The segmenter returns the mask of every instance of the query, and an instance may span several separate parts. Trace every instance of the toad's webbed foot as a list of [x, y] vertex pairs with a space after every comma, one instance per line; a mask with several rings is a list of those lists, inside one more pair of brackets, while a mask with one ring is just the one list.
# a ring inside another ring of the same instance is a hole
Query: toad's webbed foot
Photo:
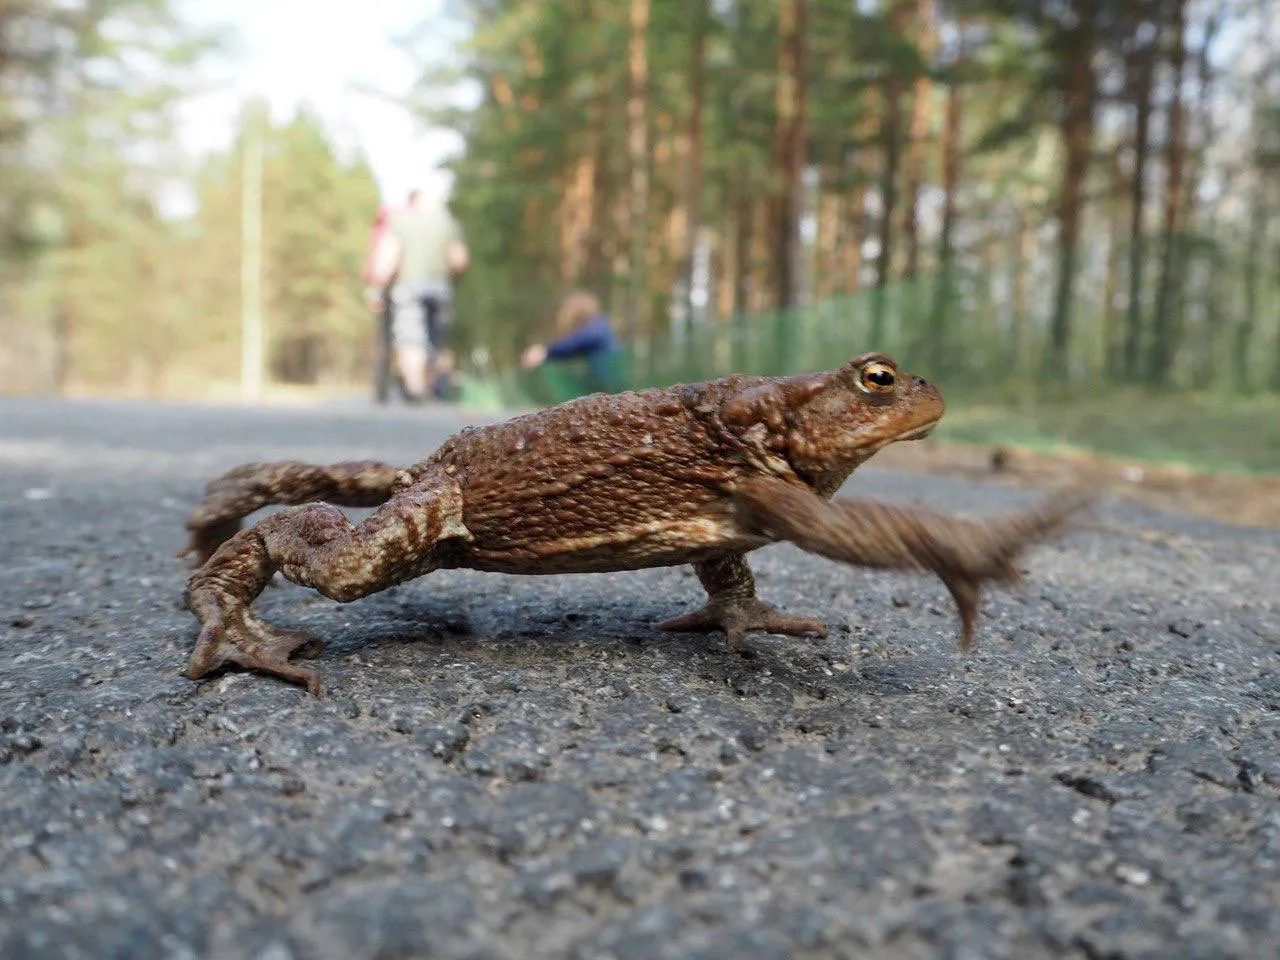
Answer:
[[233, 665], [278, 677], [304, 686], [314, 696], [322, 693], [320, 677], [315, 672], [290, 662], [290, 657], [309, 659], [318, 656], [323, 648], [323, 641], [304, 631], [285, 631], [272, 627], [241, 607], [216, 614], [205, 621], [188, 664], [187, 676], [194, 680], [201, 679], [227, 665]]
[[290, 656], [318, 653], [317, 644], [307, 635], [276, 630], [255, 617], [248, 607], [278, 570], [289, 581], [314, 588], [338, 602], [349, 602], [438, 568], [444, 541], [466, 540], [471, 536], [461, 521], [462, 503], [459, 486], [449, 478], [433, 475], [400, 492], [357, 526], [331, 504], [312, 504], [278, 512], [227, 540], [189, 579], [185, 602], [202, 626], [187, 674], [195, 680], [228, 664], [272, 674], [305, 686], [313, 695], [320, 692], [319, 678], [311, 671], [290, 662]]
[[657, 626], [659, 630], [679, 632], [706, 632], [724, 630], [727, 644], [734, 649], [740, 649], [747, 632], [763, 632], [793, 636], [813, 634], [824, 638], [828, 633], [824, 623], [816, 618], [790, 615], [781, 612], [771, 605], [757, 599], [743, 600], [711, 601], [699, 610], [664, 621]]
[[824, 638], [827, 634], [826, 625], [814, 618], [784, 614], [755, 596], [754, 579], [744, 557], [740, 553], [695, 564], [694, 569], [709, 595], [708, 603], [699, 610], [664, 621], [656, 627], [663, 631], [698, 632], [724, 631], [728, 645], [735, 649], [741, 648], [746, 632], [765, 632], [793, 636], [813, 634]]

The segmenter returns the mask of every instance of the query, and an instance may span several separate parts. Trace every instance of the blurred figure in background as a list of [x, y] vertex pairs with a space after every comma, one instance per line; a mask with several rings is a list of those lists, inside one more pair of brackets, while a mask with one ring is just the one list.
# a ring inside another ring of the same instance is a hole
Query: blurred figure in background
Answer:
[[366, 256], [361, 275], [365, 285], [364, 300], [368, 308], [377, 318], [377, 330], [374, 349], [375, 399], [380, 404], [384, 404], [389, 400], [391, 384], [393, 378], [391, 370], [392, 354], [392, 342], [389, 291], [386, 286], [374, 285], [375, 269], [375, 259], [380, 241], [385, 234], [389, 218], [396, 208], [387, 203], [379, 206], [372, 225]]
[[561, 303], [555, 318], [555, 327], [559, 337], [548, 344], [535, 344], [527, 347], [522, 356], [522, 365], [529, 370], [538, 368], [548, 361], [565, 361], [581, 358], [586, 368], [586, 381], [579, 392], [614, 392], [625, 387], [621, 345], [608, 315], [603, 312], [599, 299], [589, 291], [577, 290], [568, 294]]
[[381, 204], [378, 209], [373, 221], [367, 253], [362, 272], [362, 278], [367, 287], [366, 300], [384, 292], [374, 285], [375, 269], [375, 258], [381, 239], [385, 235], [389, 219], [397, 208], [389, 204]]
[[384, 233], [377, 241], [369, 280], [375, 289], [389, 288], [390, 318], [394, 359], [409, 403], [444, 395], [453, 359], [447, 348], [446, 333], [452, 318], [452, 282], [468, 268], [470, 258], [460, 228], [446, 206], [448, 187], [443, 173], [437, 170], [424, 184], [410, 194], [408, 206], [389, 215]]

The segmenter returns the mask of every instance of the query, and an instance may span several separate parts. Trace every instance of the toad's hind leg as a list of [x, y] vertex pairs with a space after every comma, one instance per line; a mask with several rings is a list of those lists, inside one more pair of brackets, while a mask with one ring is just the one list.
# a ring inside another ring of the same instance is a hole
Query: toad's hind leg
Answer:
[[186, 603], [201, 623], [201, 631], [189, 663], [187, 676], [196, 680], [230, 663], [305, 684], [311, 693], [320, 693], [319, 677], [313, 672], [289, 662], [289, 656], [302, 652], [317, 652], [308, 635], [278, 631], [253, 615], [249, 607], [278, 569], [290, 581], [313, 588], [333, 599], [346, 603], [439, 568], [447, 541], [471, 539], [462, 522], [462, 493], [454, 480], [430, 475], [397, 494], [357, 526], [331, 504], [314, 504], [277, 512], [231, 538], [189, 579]]
[[811, 633], [825, 638], [827, 632], [825, 625], [817, 619], [784, 614], [756, 597], [754, 578], [743, 554], [735, 553], [726, 556], [696, 563], [694, 569], [709, 596], [707, 604], [697, 611], [668, 620], [658, 625], [660, 630], [699, 632], [723, 630], [730, 648], [740, 648], [746, 632], [757, 631], [796, 636]]
[[401, 469], [378, 461], [345, 461], [330, 465], [316, 465], [293, 461], [245, 464], [230, 471], [208, 484], [201, 504], [192, 513], [186, 523], [191, 538], [182, 554], [195, 554], [197, 566], [208, 560], [219, 547], [236, 534], [244, 517], [264, 506], [275, 504], [294, 505], [322, 501], [342, 506], [357, 507], [379, 506], [390, 498], [402, 474]]

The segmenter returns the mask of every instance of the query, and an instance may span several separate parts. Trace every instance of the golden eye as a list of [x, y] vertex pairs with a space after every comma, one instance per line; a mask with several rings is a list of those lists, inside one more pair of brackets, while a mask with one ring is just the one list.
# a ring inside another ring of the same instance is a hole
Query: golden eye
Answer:
[[860, 381], [863, 389], [870, 393], [879, 394], [885, 394], [893, 391], [896, 381], [896, 372], [892, 366], [879, 361], [869, 363], [861, 370]]

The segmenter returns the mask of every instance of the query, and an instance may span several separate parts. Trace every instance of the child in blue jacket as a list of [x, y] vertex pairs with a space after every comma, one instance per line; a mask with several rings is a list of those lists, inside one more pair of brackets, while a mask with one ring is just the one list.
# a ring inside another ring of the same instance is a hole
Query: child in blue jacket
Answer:
[[580, 358], [584, 361], [593, 389], [606, 391], [621, 389], [621, 345], [608, 316], [603, 312], [598, 298], [588, 291], [578, 290], [565, 297], [557, 312], [555, 326], [561, 336], [547, 344], [533, 344], [522, 354], [522, 365], [527, 369], [534, 369], [549, 361], [564, 361]]

